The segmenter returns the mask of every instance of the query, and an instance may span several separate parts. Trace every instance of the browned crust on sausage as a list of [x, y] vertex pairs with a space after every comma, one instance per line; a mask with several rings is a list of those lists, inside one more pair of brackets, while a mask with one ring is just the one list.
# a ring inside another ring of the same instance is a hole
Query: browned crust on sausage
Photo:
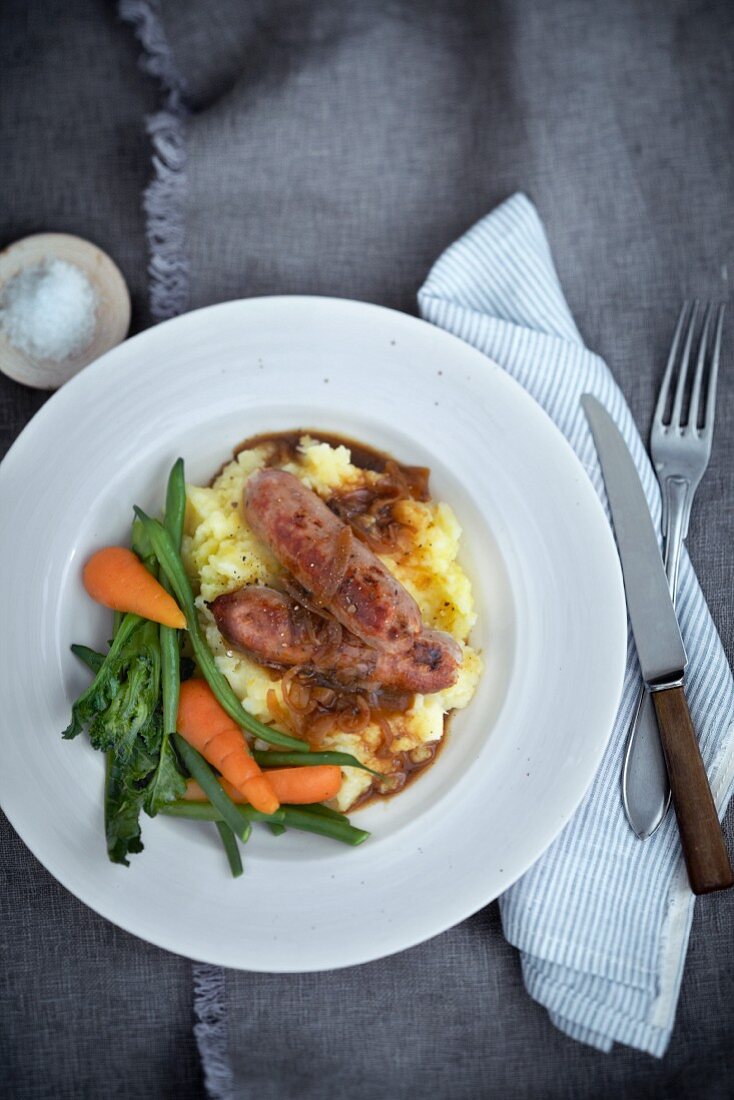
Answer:
[[[347, 527], [318, 496], [287, 471], [270, 468], [259, 471], [248, 480], [245, 492], [244, 507], [246, 518], [256, 534], [308, 592], [317, 595], [330, 589], [335, 559], [338, 555], [337, 540]], [[353, 538], [340, 583], [324, 600], [324, 604], [339, 622], [366, 643], [396, 650], [409, 646], [422, 629], [420, 611], [412, 597], [367, 546]]]
[[250, 586], [217, 598], [210, 606], [220, 632], [231, 645], [246, 652], [261, 664], [282, 668], [301, 666], [306, 673], [316, 674], [342, 686], [384, 686], [402, 691], [427, 694], [443, 690], [455, 682], [461, 658], [461, 649], [451, 636], [439, 631], [424, 630], [400, 651], [389, 651], [369, 646], [347, 631], [343, 631], [338, 645], [333, 645], [327, 621], [306, 609], [291, 597], [263, 586]]

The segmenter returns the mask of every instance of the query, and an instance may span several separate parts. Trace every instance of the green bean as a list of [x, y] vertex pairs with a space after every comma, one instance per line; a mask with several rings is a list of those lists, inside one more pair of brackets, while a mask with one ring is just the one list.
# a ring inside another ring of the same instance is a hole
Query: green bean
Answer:
[[256, 822], [261, 822], [271, 824], [282, 824], [283, 820], [283, 812], [279, 809], [272, 814], [267, 814], [257, 810], [249, 804], [237, 804], [239, 810], [246, 816], [249, 821]]
[[199, 784], [213, 806], [218, 810], [221, 817], [232, 829], [236, 836], [241, 840], [246, 840], [249, 833], [249, 823], [238, 813], [238, 809], [220, 785], [209, 765], [191, 745], [175, 731], [173, 737], [175, 745], [186, 767], [192, 776]]
[[334, 820], [340, 820], [349, 823], [347, 815], [332, 809], [321, 803], [310, 803], [299, 807], [304, 811]]
[[148, 570], [150, 572], [155, 574], [157, 562], [153, 548], [145, 528], [140, 519], [136, 517], [133, 521], [131, 529], [131, 548]]
[[[309, 811], [311, 807], [283, 805], [274, 815], [259, 814], [248, 806], [234, 805], [235, 811], [242, 815], [243, 821], [263, 821], [273, 826], [291, 827], [299, 830], [311, 832], [355, 846], [367, 839], [370, 834], [349, 824], [347, 820], [340, 820]], [[159, 811], [165, 815], [195, 820], [220, 821], [222, 816], [217, 807], [210, 802], [199, 802], [183, 800], [169, 803]]]
[[[165, 815], [195, 820], [214, 821], [221, 819], [221, 813], [208, 801], [198, 801], [187, 799], [180, 799], [166, 804], [160, 811]], [[248, 825], [256, 821], [271, 824], [281, 824], [284, 816], [280, 809], [270, 816], [256, 810], [248, 804], [240, 804], [232, 803], [243, 824]]]
[[361, 844], [371, 835], [368, 831], [356, 828], [347, 822], [343, 822], [316, 814], [309, 813], [307, 807], [281, 806], [284, 813], [284, 826], [315, 833], [354, 846]]
[[179, 457], [174, 464], [170, 472], [167, 486], [165, 515], [164, 524], [176, 549], [179, 549], [182, 537], [186, 507], [186, 490], [184, 474], [184, 460]]
[[243, 872], [243, 867], [240, 853], [236, 838], [231, 828], [223, 821], [217, 820], [215, 823], [221, 839], [229, 864], [233, 879], [241, 876]]
[[275, 836], [279, 836], [286, 832], [285, 826], [279, 823], [271, 823], [269, 826], [271, 833]]
[[[166, 816], [202, 821], [215, 821], [222, 820], [221, 815], [217, 809], [209, 802], [186, 800], [173, 801], [161, 807], [159, 812]], [[243, 815], [242, 820], [243, 826], [249, 823]], [[241, 807], [236, 806], [236, 811], [240, 813]]]
[[104, 661], [104, 654], [97, 652], [86, 646], [79, 644], [72, 644], [71, 649], [72, 653], [85, 663], [95, 674], [99, 671]]
[[162, 737], [162, 746], [176, 729], [178, 709], [180, 682], [179, 675], [179, 655], [178, 642], [175, 629], [160, 625], [162, 701], [163, 732]]
[[[160, 637], [162, 680], [163, 741], [161, 753], [165, 752], [165, 742], [176, 729], [180, 686], [180, 657], [178, 631], [173, 628], [161, 625], [159, 629]], [[171, 470], [168, 481], [166, 497], [165, 526], [175, 550], [179, 550], [182, 538], [186, 499], [183, 460], [178, 458]], [[165, 589], [171, 594], [171, 586], [162, 568], [160, 580]]]
[[260, 722], [245, 710], [228, 681], [218, 667], [205, 638], [198, 619], [192, 591], [180, 557], [166, 529], [157, 521], [152, 519], [136, 506], [135, 512], [143, 525], [161, 567], [185, 616], [194, 654], [200, 669], [221, 706], [239, 726], [266, 742], [286, 748], [295, 753], [309, 753], [309, 747], [306, 743], [279, 732]]
[[301, 753], [291, 753], [254, 750], [253, 756], [257, 763], [262, 767], [316, 766], [321, 765], [335, 765], [343, 767], [354, 767], [364, 770], [377, 777], [384, 778], [382, 774], [369, 768], [352, 755], [347, 753], [326, 751], [322, 752], [309, 752], [308, 755]]

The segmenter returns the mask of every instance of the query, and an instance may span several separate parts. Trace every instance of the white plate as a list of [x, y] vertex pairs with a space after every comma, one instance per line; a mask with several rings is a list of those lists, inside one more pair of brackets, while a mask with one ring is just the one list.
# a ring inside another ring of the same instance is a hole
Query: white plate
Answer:
[[[0, 660], [1, 733], [0, 803], [17, 831], [47, 869], [81, 900], [125, 929], [174, 952], [231, 967], [268, 971], [308, 971], [357, 964], [408, 947], [442, 931], [498, 896], [536, 860], [572, 815], [599, 765], [618, 704], [625, 658], [626, 622], [621, 576], [613, 540], [598, 499], [570, 448], [543, 412], [501, 369], [461, 341], [411, 317], [366, 304], [321, 298], [267, 298], [227, 303], [183, 316], [125, 342], [83, 372], [49, 401], [18, 439], [0, 468], [0, 605], [3, 609]], [[431, 465], [433, 496], [451, 502], [463, 525], [463, 561], [473, 580], [480, 620], [472, 639], [485, 653], [486, 672], [471, 706], [457, 717], [438, 762], [398, 797], [354, 815], [374, 836], [357, 850], [291, 831], [277, 839], [260, 829], [245, 850], [246, 875], [231, 881], [215, 832], [205, 823], [143, 818], [144, 850], [127, 869], [108, 863], [102, 834], [102, 757], [81, 737], [69, 744], [60, 739], [72, 701], [89, 678], [69, 651], [71, 641], [100, 645], [109, 634], [110, 615], [87, 599], [80, 582], [80, 566], [92, 547], [128, 538], [132, 503], [159, 510], [169, 466], [182, 453], [190, 481], [206, 482], [239, 441], [257, 432], [298, 427], [339, 431], [387, 450], [405, 462]]]

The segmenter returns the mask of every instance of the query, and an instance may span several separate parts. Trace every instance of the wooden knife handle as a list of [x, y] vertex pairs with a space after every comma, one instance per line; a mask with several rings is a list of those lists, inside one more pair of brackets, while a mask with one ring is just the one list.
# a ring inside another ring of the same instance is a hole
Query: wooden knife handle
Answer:
[[683, 687], [675, 687], [652, 693], [685, 860], [692, 892], [696, 895], [729, 888], [734, 884], [734, 876], [689, 711]]

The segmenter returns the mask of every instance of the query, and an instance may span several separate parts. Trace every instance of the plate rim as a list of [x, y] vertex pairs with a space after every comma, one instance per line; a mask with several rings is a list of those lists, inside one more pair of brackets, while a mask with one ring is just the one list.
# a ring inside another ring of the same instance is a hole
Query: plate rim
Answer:
[[236, 969], [273, 973], [316, 972], [365, 964], [410, 948], [434, 938], [479, 911], [507, 890], [539, 860], [563, 830], [580, 805], [593, 781], [608, 745], [622, 693], [626, 659], [626, 608], [621, 570], [613, 535], [601, 502], [583, 465], [568, 441], [545, 410], [519, 383], [491, 358], [461, 338], [417, 316], [374, 303], [339, 297], [315, 295], [265, 295], [219, 302], [196, 309], [143, 330], [101, 356], [53, 394], [26, 424], [0, 462], [0, 499], [3, 493], [10, 460], [28, 434], [42, 430], [46, 422], [66, 402], [73, 401], [77, 390], [86, 386], [99, 374], [109, 369], [108, 362], [129, 345], [137, 345], [182, 323], [195, 323], [205, 315], [257, 303], [267, 303], [275, 307], [303, 304], [339, 309], [356, 307], [365, 313], [377, 313], [409, 324], [431, 329], [438, 339], [461, 347], [481, 361], [484, 369], [494, 369], [509, 389], [541, 415], [552, 430], [556, 445], [561, 446], [575, 465], [589, 506], [606, 535], [607, 545], [612, 548], [620, 624], [615, 698], [606, 736], [601, 740], [588, 775], [569, 808], [547, 831], [547, 838], [541, 849], [510, 874], [502, 892], [492, 892], [472, 907], [462, 906], [462, 914], [433, 924], [433, 930], [427, 934], [422, 931], [394, 946], [365, 951], [359, 956], [324, 965], [309, 965], [307, 960], [295, 970], [291, 967], [262, 967], [225, 960], [217, 951], [195, 951], [150, 932], [141, 932], [114, 914], [114, 896], [107, 906], [91, 902], [68, 881], [73, 875], [51, 869], [26, 839], [15, 815], [3, 810], [16, 833], [53, 878], [85, 905], [124, 931], [158, 947], [194, 961]]

